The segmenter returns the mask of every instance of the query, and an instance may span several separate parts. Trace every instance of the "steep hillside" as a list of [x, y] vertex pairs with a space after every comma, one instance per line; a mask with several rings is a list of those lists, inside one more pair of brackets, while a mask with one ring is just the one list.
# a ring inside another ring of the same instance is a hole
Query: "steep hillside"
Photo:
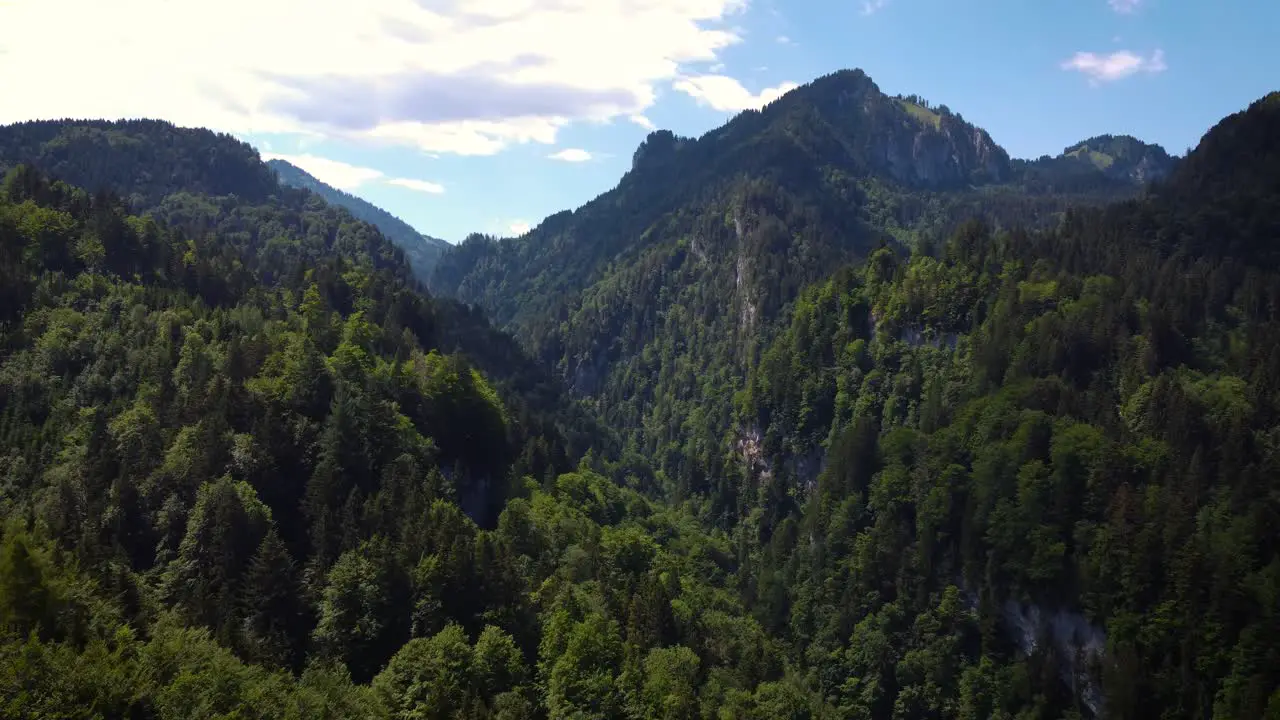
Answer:
[[[1039, 168], [1036, 180], [1024, 162], [1014, 161], [987, 134], [944, 106], [935, 107], [917, 97], [886, 97], [862, 71], [842, 71], [797, 88], [758, 112], [750, 111], [698, 139], [679, 138], [666, 131], [652, 133], [635, 152], [631, 169], [615, 188], [577, 210], [551, 216], [527, 235], [513, 239], [473, 237], [445, 254], [432, 279], [433, 289], [480, 306], [565, 377], [575, 390], [592, 398], [610, 423], [629, 433], [638, 447], [658, 455], [672, 482], [681, 487], [696, 485], [715, 463], [713, 447], [731, 412], [729, 398], [800, 288], [881, 246], [928, 246], [975, 214], [998, 226], [1054, 225], [1067, 206], [1098, 203], [1138, 194], [1138, 177], [1068, 159]], [[1161, 165], [1142, 172], [1155, 178], [1166, 168]], [[1128, 157], [1112, 166], [1142, 165]]]
[[0, 185], [0, 552], [0, 703], [4, 717], [280, 717], [501, 719], [595, 717], [775, 717], [811, 694], [733, 588], [737, 565], [726, 537], [624, 486], [643, 483], [643, 462], [610, 463], [609, 439], [597, 431], [584, 464], [569, 473], [557, 424], [557, 407], [530, 406], [537, 393], [494, 390], [495, 374], [477, 372], [466, 356], [502, 361], [507, 348], [482, 323], [449, 317], [453, 306], [420, 295], [396, 249], [371, 227], [303, 192], [261, 203], [171, 191], [149, 216], [132, 215], [118, 198], [53, 182], [23, 164]]
[[[802, 293], [788, 327], [764, 354], [738, 399], [737, 426], [722, 441], [736, 480], [713, 491], [707, 507], [736, 508], [753, 578], [748, 584], [765, 626], [804, 650], [811, 672], [842, 717], [933, 716], [1010, 717], [1034, 703], [1036, 716], [1262, 718], [1280, 712], [1280, 652], [1266, 640], [1280, 631], [1280, 554], [1271, 529], [1280, 513], [1280, 466], [1274, 443], [1280, 420], [1280, 326], [1274, 244], [1280, 213], [1279, 116], [1273, 99], [1224, 120], [1150, 197], [1098, 210], [1073, 211], [1060, 228], [1045, 233], [997, 233], [979, 223], [966, 226], [933, 255], [903, 256], [886, 249]], [[973, 623], [943, 644], [919, 638], [952, 622], [949, 608], [971, 607]]]
[[374, 225], [390, 240], [403, 250], [416, 274], [425, 281], [429, 278], [441, 254], [451, 246], [446, 241], [421, 234], [408, 224], [384, 210], [360, 198], [325, 184], [301, 169], [281, 159], [270, 159], [266, 164], [278, 174], [280, 182], [286, 186], [308, 190], [317, 194], [330, 203], [344, 208], [357, 218]]
[[[245, 266], [279, 261], [282, 246], [270, 240], [272, 232], [305, 236], [305, 220], [318, 213], [359, 241], [348, 250], [379, 253], [406, 286], [419, 286], [405, 260], [406, 251], [339, 206], [333, 214], [323, 210], [324, 200], [308, 191], [282, 187], [273, 171], [250, 146], [230, 136], [199, 128], [182, 128], [163, 121], [146, 120], [113, 122], [69, 120], [22, 123], [0, 127], [0, 169], [28, 163], [67, 183], [93, 192], [106, 191], [121, 195], [134, 212], [148, 213], [195, 237], [212, 232], [248, 253], [239, 260]], [[434, 339], [447, 351], [464, 353], [490, 375], [511, 401], [524, 408], [557, 408], [539, 422], [555, 422], [560, 428], [551, 432], [567, 437], [575, 457], [585, 451], [592, 421], [558, 391], [559, 384], [505, 334], [494, 330], [481, 315], [450, 299], [423, 297], [418, 300], [431, 306]], [[259, 280], [271, 287], [295, 281], [270, 271], [258, 279], [238, 268], [223, 277], [207, 278], [205, 282], [244, 288]]]

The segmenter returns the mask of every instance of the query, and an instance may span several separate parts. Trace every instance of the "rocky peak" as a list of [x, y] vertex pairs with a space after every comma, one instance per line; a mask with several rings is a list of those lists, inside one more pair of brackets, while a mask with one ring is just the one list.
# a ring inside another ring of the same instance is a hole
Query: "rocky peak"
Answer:
[[862, 70], [844, 70], [820, 78], [789, 93], [765, 110], [765, 114], [790, 119], [805, 116], [797, 111], [807, 107], [813, 120], [824, 124], [861, 167], [862, 174], [878, 175], [911, 187], [944, 188], [1003, 181], [1011, 175], [1008, 154], [994, 142], [986, 132], [970, 124], [944, 106], [934, 108], [918, 98], [887, 97]]

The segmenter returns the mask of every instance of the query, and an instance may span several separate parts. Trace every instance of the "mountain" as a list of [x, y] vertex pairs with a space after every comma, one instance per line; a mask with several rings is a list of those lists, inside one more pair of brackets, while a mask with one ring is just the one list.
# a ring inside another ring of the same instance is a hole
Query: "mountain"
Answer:
[[[1020, 183], [1028, 179], [1028, 162], [1012, 160], [987, 134], [944, 106], [934, 107], [916, 97], [888, 97], [860, 70], [836, 72], [791, 91], [760, 111], [747, 111], [698, 139], [680, 138], [667, 131], [655, 131], [635, 151], [631, 169], [614, 188], [576, 211], [554, 214], [527, 235], [498, 242], [474, 236], [473, 247], [457, 252], [432, 281], [445, 292], [485, 305], [499, 323], [521, 328], [530, 318], [545, 314], [547, 299], [525, 297], [526, 286], [557, 299], [596, 282], [605, 265], [665, 239], [652, 236], [661, 220], [728, 196], [745, 181], [761, 181], [782, 187], [819, 213], [860, 252], [888, 237], [910, 245], [921, 236], [940, 236], [977, 210], [1005, 223], [1034, 223], [1084, 199], [1094, 204], [1137, 193], [1144, 182], [1161, 177], [1168, 165], [1157, 163], [1125, 188], [1107, 182], [1104, 197], [1046, 197], [1044, 192], [1029, 194]], [[1086, 173], [1099, 185], [1116, 172], [1090, 164]], [[1086, 165], [1064, 156], [1054, 167]], [[1156, 146], [1145, 146], [1153, 156], [1165, 156]], [[502, 282], [506, 296], [490, 287]]]
[[733, 425], [721, 443], [734, 455], [730, 482], [713, 489], [706, 506], [735, 508], [752, 573], [750, 594], [766, 613], [765, 627], [803, 648], [809, 671], [839, 717], [1013, 717], [1034, 702], [1033, 717], [1268, 717], [1280, 710], [1280, 651], [1266, 640], [1280, 630], [1280, 550], [1272, 538], [1280, 497], [1274, 437], [1280, 416], [1280, 323], [1274, 299], [1280, 279], [1274, 248], [1280, 217], [1280, 105], [1272, 95], [1216, 125], [1173, 173], [1142, 199], [1071, 211], [1057, 228], [1034, 233], [998, 231], [970, 222], [933, 253], [907, 256], [888, 248], [806, 290], [736, 397]]
[[[704, 531], [690, 515], [637, 491], [653, 482], [644, 460], [616, 452], [611, 437], [529, 365], [512, 342], [465, 308], [424, 294], [397, 249], [373, 227], [306, 191], [252, 186], [218, 185], [190, 164], [190, 189], [152, 179], [175, 176], [168, 162], [230, 151], [230, 138], [158, 124], [124, 126], [129, 155], [104, 142], [65, 159], [61, 172], [117, 180], [90, 193], [19, 162], [0, 181], [0, 684], [5, 717], [74, 717], [88, 708], [101, 717], [361, 717], [368, 718], [691, 717], [704, 701], [698, 667], [725, 683], [704, 700], [743, 718], [779, 712], [804, 686], [783, 672], [785, 656], [731, 589], [737, 563], [723, 535]], [[241, 168], [220, 168], [220, 176], [260, 177], [255, 155], [243, 154]], [[159, 138], [174, 142], [162, 151], [144, 147]]]
[[1174, 159], [1161, 147], [1143, 142], [1130, 136], [1120, 136], [1102, 135], [1066, 148], [1063, 152], [1062, 158], [1077, 158], [1100, 170], [1108, 177], [1118, 180], [1145, 184], [1168, 175], [1173, 168]]
[[444, 254], [430, 284], [437, 292], [476, 304], [594, 402], [609, 424], [622, 429], [646, 452], [662, 454], [681, 446], [662, 467], [676, 486], [692, 486], [721, 461], [717, 439], [731, 412], [730, 387], [740, 382], [800, 289], [884, 245], [913, 247], [934, 244], [975, 214], [1000, 227], [1054, 225], [1068, 207], [1099, 204], [1140, 194], [1142, 180], [1158, 178], [1169, 166], [1142, 158], [1167, 158], [1159, 148], [1116, 140], [1087, 142], [1121, 158], [1105, 168], [1070, 156], [1034, 164], [1014, 160], [985, 133], [951, 110], [915, 97], [887, 97], [862, 71], [840, 71], [789, 92], [760, 111], [748, 111], [696, 140], [663, 131], [653, 132], [635, 152], [631, 168], [616, 187], [575, 211], [554, 214], [522, 238], [500, 239], [475, 236]]
[[417, 274], [424, 279], [449, 243], [420, 234], [402, 221], [360, 199], [326, 185], [297, 168], [277, 159], [264, 165], [252, 147], [227, 135], [200, 129], [181, 128], [156, 119], [113, 122], [94, 120], [23, 122], [0, 128], [0, 169], [26, 162], [70, 183], [94, 191], [108, 187], [124, 193], [135, 208], [150, 209], [176, 189], [215, 196], [235, 194], [245, 200], [259, 202], [274, 195], [278, 184], [309, 190], [333, 204], [346, 208], [354, 216], [374, 225], [403, 250]]
[[[1037, 229], [996, 226], [996, 201], [940, 239], [925, 234], [911, 251], [888, 237], [793, 291], [789, 263], [811, 263], [838, 235], [812, 197], [765, 178], [742, 178], [661, 220], [644, 247], [558, 322], [556, 343], [594, 343], [626, 370], [591, 394], [614, 427], [670, 437], [649, 450], [631, 433], [620, 443], [477, 312], [424, 292], [397, 248], [375, 228], [304, 190], [257, 183], [265, 166], [230, 138], [163, 125], [117, 125], [62, 162], [61, 171], [120, 183], [87, 191], [18, 161], [0, 181], [0, 691], [6, 717], [120, 717], [605, 718], [1266, 718], [1280, 713], [1280, 549], [1273, 530], [1280, 513], [1280, 272], [1273, 249], [1280, 212], [1280, 95], [1223, 120], [1150, 191], [1101, 207], [1072, 207]], [[957, 183], [1002, 166], [959, 163], [912, 183]], [[767, 319], [761, 294], [727, 307], [719, 293], [737, 287], [789, 299]], [[725, 241], [745, 260], [723, 266]]]
[[440, 256], [450, 245], [445, 241], [422, 234], [400, 219], [362, 199], [321, 182], [303, 170], [281, 159], [267, 160], [267, 165], [276, 172], [282, 184], [311, 191], [322, 197], [329, 203], [346, 208], [352, 215], [375, 226], [390, 240], [403, 249], [416, 274], [423, 279], [429, 278]]
[[1137, 186], [1143, 186], [1169, 176], [1177, 161], [1158, 145], [1148, 144], [1129, 136], [1102, 135], [1081, 142], [1064, 149], [1063, 153], [1055, 157], [1044, 156], [1034, 161], [1021, 161], [1017, 163], [1022, 184], [1031, 192], [1116, 191]]

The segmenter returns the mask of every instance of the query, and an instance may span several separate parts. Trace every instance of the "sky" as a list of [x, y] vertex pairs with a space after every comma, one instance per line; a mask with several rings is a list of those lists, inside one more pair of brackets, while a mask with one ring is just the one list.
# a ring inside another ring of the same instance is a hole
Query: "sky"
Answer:
[[1280, 2], [1263, 0], [221, 0], [0, 0], [0, 124], [33, 119], [151, 117], [228, 132], [256, 146], [265, 158], [282, 157], [326, 182], [380, 205], [425, 233], [457, 243], [472, 232], [517, 236], [549, 214], [581, 205], [618, 183], [639, 143], [656, 127], [695, 137], [814, 78], [844, 68], [862, 68], [888, 94], [918, 94], [984, 128], [1016, 158], [1055, 154], [1074, 142], [1103, 133], [1130, 134], [1182, 155], [1218, 120], [1280, 86]]

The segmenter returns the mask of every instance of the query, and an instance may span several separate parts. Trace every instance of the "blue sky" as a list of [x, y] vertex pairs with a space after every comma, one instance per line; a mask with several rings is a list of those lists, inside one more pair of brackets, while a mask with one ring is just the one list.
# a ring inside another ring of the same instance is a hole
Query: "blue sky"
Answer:
[[[1280, 86], [1280, 4], [1266, 0], [485, 0], [233, 0], [207, 4], [136, 0], [121, 4], [84, 0], [0, 0], [0, 77], [6, 91], [0, 122], [53, 117], [155, 117], [232, 132], [271, 156], [283, 156], [328, 182], [380, 205], [427, 233], [456, 243], [472, 231], [510, 235], [554, 212], [578, 206], [615, 184], [651, 126], [696, 136], [800, 83], [841, 68], [863, 68], [886, 93], [913, 93], [948, 106], [984, 128], [1015, 157], [1053, 154], [1079, 139], [1102, 133], [1131, 134], [1182, 154], [1217, 120]], [[69, 12], [82, 19], [73, 26], [59, 20]]]

